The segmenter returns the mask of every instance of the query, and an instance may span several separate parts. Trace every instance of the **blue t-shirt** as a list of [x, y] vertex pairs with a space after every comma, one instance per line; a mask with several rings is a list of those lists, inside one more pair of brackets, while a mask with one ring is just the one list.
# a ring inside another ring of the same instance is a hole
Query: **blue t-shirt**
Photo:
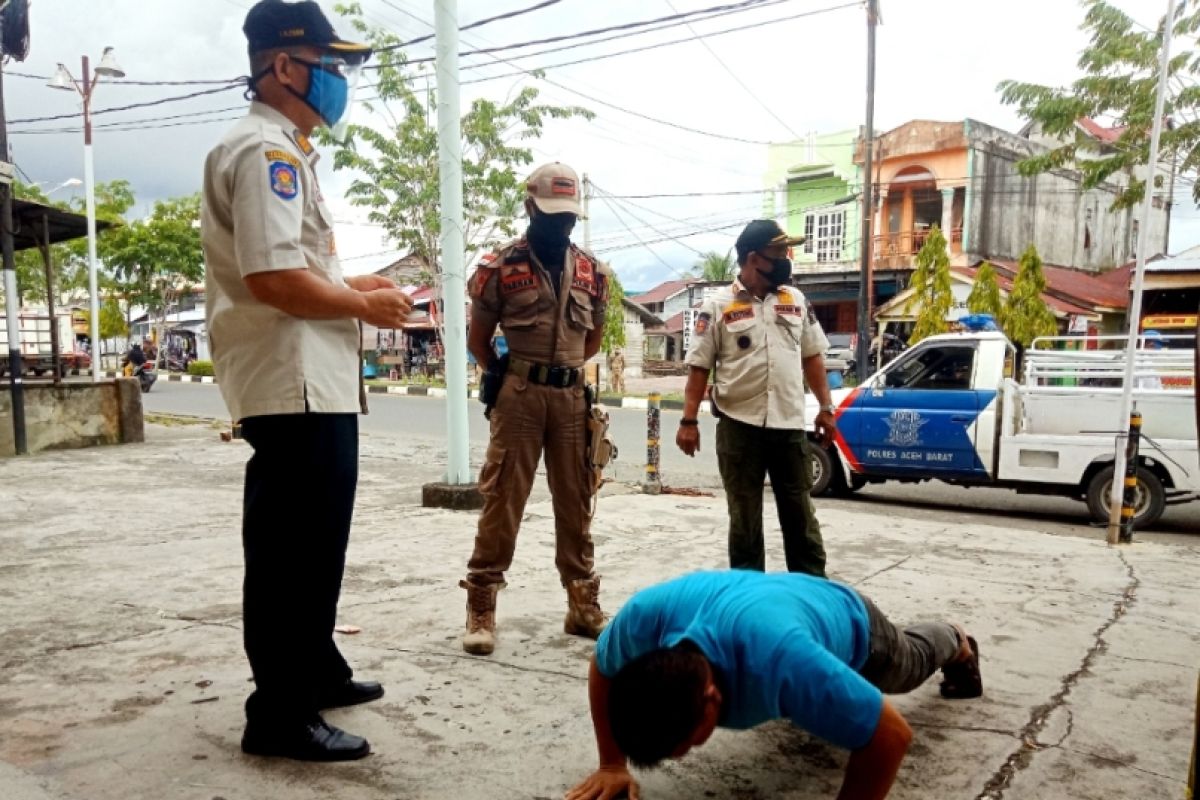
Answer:
[[876, 730], [882, 709], [882, 693], [858, 673], [869, 655], [869, 623], [865, 605], [855, 590], [841, 584], [801, 574], [738, 570], [694, 573], [641, 591], [629, 600], [601, 634], [594, 653], [600, 673], [613, 678], [626, 664], [652, 650], [673, 647], [686, 639], [695, 645], [720, 674], [723, 697], [721, 727], [745, 729], [773, 719], [788, 718], [796, 725], [840, 747], [855, 750], [866, 745]]

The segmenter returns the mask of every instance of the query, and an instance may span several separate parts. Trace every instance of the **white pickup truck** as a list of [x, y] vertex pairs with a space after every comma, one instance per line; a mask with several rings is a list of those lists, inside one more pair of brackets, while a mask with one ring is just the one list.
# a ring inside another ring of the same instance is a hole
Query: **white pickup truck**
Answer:
[[[1125, 360], [1124, 337], [1053, 337], [1037, 340], [1024, 354], [1023, 379], [1015, 380], [1016, 349], [1001, 333], [985, 331], [939, 335], [921, 341], [857, 387], [833, 391], [839, 427], [835, 445], [827, 449], [813, 446], [814, 494], [852, 492], [867, 484], [892, 480], [914, 482], [936, 479], [956, 485], [1009, 488], [1018, 492], [1068, 496], [1086, 502], [1093, 521], [1107, 522], [1117, 433], [1129, 424], [1119, 420]], [[1140, 343], [1135, 362], [1135, 407], [1143, 416], [1135, 526], [1146, 527], [1161, 517], [1166, 504], [1195, 500], [1200, 492], [1193, 349], [1162, 347], [1160, 340]], [[817, 416], [816, 399], [809, 394], [808, 420]]]

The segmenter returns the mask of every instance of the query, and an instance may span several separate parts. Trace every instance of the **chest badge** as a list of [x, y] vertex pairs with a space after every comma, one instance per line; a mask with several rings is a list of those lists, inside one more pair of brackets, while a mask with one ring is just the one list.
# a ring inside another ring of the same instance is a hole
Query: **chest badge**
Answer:
[[752, 341], [750, 335], [742, 335], [737, 338], [737, 343], [740, 349], [748, 349], [751, 345]]

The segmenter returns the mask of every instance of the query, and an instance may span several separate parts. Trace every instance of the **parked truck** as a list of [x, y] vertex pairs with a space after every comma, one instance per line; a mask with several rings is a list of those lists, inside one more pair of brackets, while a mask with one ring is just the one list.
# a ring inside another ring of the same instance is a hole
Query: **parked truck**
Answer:
[[[22, 309], [18, 314], [19, 332], [19, 349], [23, 374], [31, 373], [36, 376], [52, 373], [54, 366], [54, 344], [51, 332], [51, 320], [46, 310]], [[83, 369], [90, 366], [90, 358], [87, 353], [76, 350], [71, 313], [67, 311], [56, 315], [57, 335], [61, 368], [64, 375], [75, 369]], [[7, 326], [0, 318], [0, 376], [8, 376], [11, 366]]]
[[[1119, 420], [1126, 357], [1124, 337], [1050, 337], [1037, 340], [1023, 355], [1022, 376], [1016, 377], [1017, 349], [999, 331], [972, 331], [926, 338], [855, 388], [833, 391], [838, 430], [835, 444], [827, 449], [813, 446], [814, 493], [850, 493], [870, 483], [940, 480], [954, 485], [1010, 488], [1018, 492], [1065, 496], [1084, 501], [1094, 522], [1107, 522], [1117, 435], [1129, 422]], [[1144, 421], [1137, 470], [1138, 486], [1134, 526], [1145, 527], [1158, 520], [1167, 504], [1195, 501], [1200, 490], [1200, 476], [1196, 467], [1197, 425], [1194, 409], [1194, 350], [1141, 340], [1136, 354], [1134, 402]], [[816, 417], [816, 399], [809, 395], [808, 420]]]

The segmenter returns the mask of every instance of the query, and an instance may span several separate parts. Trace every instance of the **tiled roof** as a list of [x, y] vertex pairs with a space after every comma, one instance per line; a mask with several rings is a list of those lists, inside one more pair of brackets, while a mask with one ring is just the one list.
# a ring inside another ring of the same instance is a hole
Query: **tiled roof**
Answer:
[[[1061, 315], [1079, 314], [1090, 315], [1095, 313], [1094, 309], [1072, 303], [1044, 292], [1043, 297], [1049, 307]], [[1012, 279], [1003, 272], [996, 271], [997, 286], [1006, 294], [1010, 292], [1012, 285]], [[953, 267], [952, 269], [974, 280], [978, 267]]]
[[679, 312], [666, 320], [662, 325], [651, 327], [646, 329], [648, 333], [663, 334], [669, 334], [682, 333], [684, 325], [684, 312]]
[[[1076, 304], [1123, 310], [1128, 307], [1129, 301], [1127, 282], [1124, 286], [1112, 280], [1105, 280], [1095, 273], [1086, 273], [1060, 266], [1043, 264], [1043, 270], [1049, 292]], [[986, 259], [1010, 278], [1016, 275], [1018, 268], [1017, 262], [1001, 259]]]
[[1087, 117], [1081, 117], [1077, 122], [1078, 126], [1091, 136], [1096, 139], [1107, 144], [1112, 144], [1116, 142], [1125, 131], [1125, 127], [1106, 127], [1092, 119]]
[[651, 304], [663, 302], [684, 290], [695, 281], [689, 280], [675, 280], [663, 282], [646, 293], [629, 298], [635, 302], [644, 306]]

